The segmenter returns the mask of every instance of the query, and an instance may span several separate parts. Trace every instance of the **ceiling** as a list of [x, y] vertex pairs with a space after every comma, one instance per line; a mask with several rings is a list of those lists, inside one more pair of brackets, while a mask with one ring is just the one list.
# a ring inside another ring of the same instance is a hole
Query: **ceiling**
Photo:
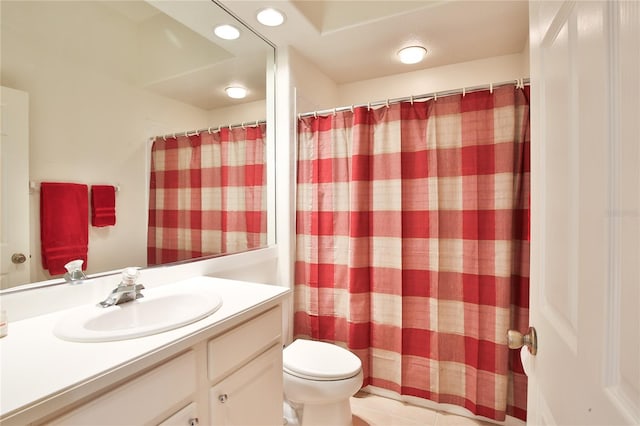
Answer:
[[[323, 0], [222, 0], [223, 4], [250, 26], [279, 46], [289, 45], [313, 63], [337, 84], [341, 84], [478, 59], [522, 52], [526, 46], [528, 34], [528, 4], [526, 0], [495, 1], [473, 0], [423, 0], [401, 1], [381, 0], [375, 1]], [[413, 65], [400, 64], [395, 53], [401, 48], [416, 44], [422, 45], [428, 49], [427, 58], [421, 63]], [[286, 14], [286, 21], [282, 26], [274, 28], [260, 25], [255, 18], [256, 11], [265, 7], [275, 7]]]
[[[273, 49], [249, 30], [241, 29], [242, 36], [237, 40], [223, 40], [213, 36], [213, 27], [220, 24], [230, 24], [239, 26], [235, 19], [210, 1], [203, 0], [193, 1], [135, 0], [123, 1], [103, 0], [98, 3], [119, 13], [135, 26], [136, 42], [140, 47], [137, 61], [144, 65], [137, 65], [137, 82], [140, 87], [206, 110], [228, 107], [250, 102], [261, 101], [266, 98], [265, 76], [267, 56]], [[230, 99], [224, 92], [224, 88], [236, 84], [248, 88], [248, 96], [242, 100]]]

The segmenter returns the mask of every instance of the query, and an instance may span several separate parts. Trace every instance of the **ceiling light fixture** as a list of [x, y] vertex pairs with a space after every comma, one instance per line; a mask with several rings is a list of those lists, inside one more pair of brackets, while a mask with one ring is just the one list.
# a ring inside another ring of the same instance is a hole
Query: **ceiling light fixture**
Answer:
[[231, 25], [227, 24], [222, 24], [224, 25], [219, 25], [214, 28], [214, 32], [217, 37], [227, 40], [234, 40], [240, 37], [240, 31], [235, 27]]
[[401, 62], [405, 64], [413, 64], [421, 62], [424, 58], [427, 52], [426, 48], [419, 46], [410, 46], [404, 48], [397, 52]]
[[239, 99], [245, 98], [247, 94], [247, 89], [243, 87], [239, 86], [232, 86], [225, 88], [225, 91], [230, 98]]
[[281, 12], [273, 8], [266, 8], [261, 10], [256, 14], [257, 19], [260, 23], [264, 25], [273, 27], [281, 25], [285, 20], [285, 15]]

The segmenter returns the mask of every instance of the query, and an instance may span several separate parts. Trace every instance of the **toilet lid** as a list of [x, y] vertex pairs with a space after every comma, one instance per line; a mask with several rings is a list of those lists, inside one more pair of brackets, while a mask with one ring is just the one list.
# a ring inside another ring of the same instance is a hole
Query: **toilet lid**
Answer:
[[284, 371], [295, 376], [315, 380], [336, 380], [349, 378], [358, 374], [361, 369], [361, 361], [356, 355], [349, 351], [333, 344], [322, 342], [302, 339], [298, 339], [284, 349], [283, 354], [283, 365]]

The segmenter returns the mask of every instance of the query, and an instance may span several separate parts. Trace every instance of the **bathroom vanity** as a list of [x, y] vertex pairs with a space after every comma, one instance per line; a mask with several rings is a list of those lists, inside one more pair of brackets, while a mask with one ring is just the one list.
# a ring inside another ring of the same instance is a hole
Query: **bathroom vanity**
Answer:
[[3, 425], [50, 424], [81, 425], [210, 425], [282, 425], [282, 306], [291, 291], [281, 287], [205, 277], [195, 277], [184, 281], [185, 285], [205, 285], [220, 296], [223, 304], [213, 314], [183, 327], [142, 337], [116, 341], [86, 342], [67, 341], [54, 336], [53, 329], [69, 312], [65, 310], [10, 323], [8, 336], [0, 340], [1, 373], [0, 421]]

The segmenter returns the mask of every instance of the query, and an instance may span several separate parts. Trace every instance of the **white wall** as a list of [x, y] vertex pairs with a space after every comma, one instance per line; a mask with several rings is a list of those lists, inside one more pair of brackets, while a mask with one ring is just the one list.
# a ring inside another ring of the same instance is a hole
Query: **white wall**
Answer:
[[213, 129], [217, 129], [217, 126], [233, 125], [245, 123], [248, 125], [255, 124], [256, 120], [266, 120], [266, 100], [261, 100], [259, 101], [251, 102], [229, 107], [211, 110], [208, 114], [209, 117], [207, 126], [213, 126]]
[[302, 113], [379, 101], [383, 100], [457, 89], [526, 78], [529, 76], [528, 63], [528, 49], [521, 53], [501, 56], [416, 71], [351, 83], [337, 85], [294, 51], [291, 56], [292, 82], [297, 89], [297, 113]]
[[528, 55], [521, 53], [494, 57], [417, 71], [342, 85], [339, 88], [339, 100], [340, 106], [354, 104], [364, 104], [382, 100], [463, 88], [515, 80], [529, 76], [527, 62]]

